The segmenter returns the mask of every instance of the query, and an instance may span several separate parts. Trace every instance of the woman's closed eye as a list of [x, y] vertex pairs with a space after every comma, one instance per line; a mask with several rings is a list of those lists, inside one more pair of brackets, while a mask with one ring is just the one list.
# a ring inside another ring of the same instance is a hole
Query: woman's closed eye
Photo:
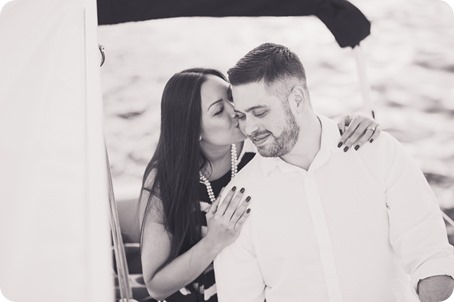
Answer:
[[215, 113], [214, 115], [218, 115], [221, 114], [224, 110], [224, 106], [221, 106]]

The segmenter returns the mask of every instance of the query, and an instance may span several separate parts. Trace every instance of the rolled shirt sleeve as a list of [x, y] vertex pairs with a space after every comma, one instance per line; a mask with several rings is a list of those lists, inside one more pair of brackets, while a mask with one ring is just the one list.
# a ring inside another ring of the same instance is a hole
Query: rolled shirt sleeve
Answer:
[[390, 228], [390, 242], [393, 248], [400, 258], [406, 271], [411, 277], [412, 286], [416, 291], [419, 280], [432, 276], [443, 275], [454, 277], [454, 259], [453, 248], [447, 240], [447, 234], [437, 199], [434, 194], [415, 160], [410, 157], [396, 140], [390, 137], [394, 155], [392, 159], [391, 169], [386, 181], [386, 197]]

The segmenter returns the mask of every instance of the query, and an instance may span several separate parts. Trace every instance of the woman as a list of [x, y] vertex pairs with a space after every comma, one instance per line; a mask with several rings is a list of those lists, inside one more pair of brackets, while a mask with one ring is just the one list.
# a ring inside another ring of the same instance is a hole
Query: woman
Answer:
[[[168, 82], [163, 92], [161, 108], [161, 133], [156, 150], [145, 172], [140, 200], [141, 210], [141, 253], [144, 278], [150, 295], [157, 300], [176, 301], [217, 301], [214, 275], [212, 262], [218, 253], [237, 238], [243, 224], [249, 214], [247, 206], [250, 201], [245, 188], [230, 191], [219, 208], [219, 199], [215, 199], [235, 174], [253, 158], [256, 153], [244, 143], [245, 137], [239, 128], [229, 98], [229, 84], [221, 72], [210, 69], [189, 69], [174, 75]], [[376, 128], [376, 122], [363, 118], [355, 118], [340, 141], [346, 144], [345, 151], [355, 142], [355, 147], [372, 140], [379, 135], [379, 131], [364, 131], [368, 127]], [[240, 208], [234, 209], [228, 206], [233, 198], [245, 200]]]

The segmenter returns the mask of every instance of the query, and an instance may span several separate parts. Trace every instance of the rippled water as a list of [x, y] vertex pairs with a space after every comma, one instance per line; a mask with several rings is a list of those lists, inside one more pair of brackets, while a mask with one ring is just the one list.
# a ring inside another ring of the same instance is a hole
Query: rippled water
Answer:
[[[340, 49], [331, 34], [319, 20], [313, 17], [287, 18], [184, 18], [160, 20], [101, 27], [99, 31], [99, 41], [106, 47], [107, 60], [102, 70], [105, 105], [105, 129], [117, 195], [122, 199], [137, 196], [144, 168], [152, 154], [158, 137], [160, 96], [165, 83], [175, 72], [194, 66], [213, 67], [225, 71], [249, 50], [263, 42], [274, 42], [286, 45], [298, 54], [306, 67], [312, 100], [317, 111], [328, 116], [342, 115], [359, 109], [362, 103], [359, 91], [355, 62], [351, 49]], [[372, 34], [362, 44], [367, 60], [374, 105], [380, 125], [400, 140], [421, 165], [443, 208], [448, 209], [454, 208], [454, 21], [452, 10], [444, 3], [437, 0], [380, 0], [353, 1], [372, 22]]]

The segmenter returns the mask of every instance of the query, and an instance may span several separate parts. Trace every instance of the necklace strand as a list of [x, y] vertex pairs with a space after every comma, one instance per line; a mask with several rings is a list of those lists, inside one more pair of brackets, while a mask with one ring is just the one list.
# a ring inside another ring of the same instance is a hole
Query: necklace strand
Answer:
[[[233, 179], [237, 173], [238, 172], [237, 161], [237, 149], [235, 144], [233, 144], [232, 143], [230, 152], [231, 154], [231, 179]], [[212, 204], [215, 201], [215, 197], [211, 184], [207, 178], [200, 172], [199, 171], [200, 181], [200, 182], [204, 184], [206, 187], [209, 198]]]

